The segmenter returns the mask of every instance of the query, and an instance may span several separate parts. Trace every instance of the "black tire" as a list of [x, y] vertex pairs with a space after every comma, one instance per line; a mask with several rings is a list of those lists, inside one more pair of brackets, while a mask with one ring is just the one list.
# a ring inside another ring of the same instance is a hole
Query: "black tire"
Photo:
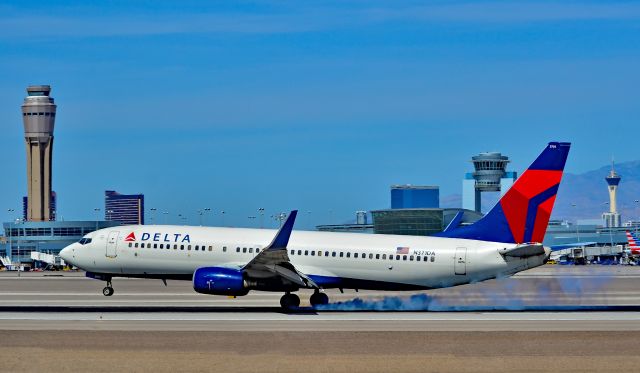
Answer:
[[313, 294], [310, 298], [310, 302], [313, 307], [317, 306], [318, 305], [325, 305], [329, 303], [329, 299], [327, 295], [324, 293], [318, 292]]
[[280, 302], [281, 307], [286, 310], [290, 310], [298, 308], [300, 304], [300, 298], [295, 294], [286, 294], [281, 297]]
[[106, 296], [112, 296], [114, 292], [114, 289], [111, 287], [107, 287], [103, 288], [103, 295]]

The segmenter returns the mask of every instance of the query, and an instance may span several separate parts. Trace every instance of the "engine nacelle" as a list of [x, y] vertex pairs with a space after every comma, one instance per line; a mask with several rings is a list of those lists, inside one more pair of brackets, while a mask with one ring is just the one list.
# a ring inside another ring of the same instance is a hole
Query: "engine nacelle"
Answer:
[[199, 293], [218, 295], [241, 296], [246, 295], [249, 291], [248, 285], [243, 276], [243, 272], [239, 270], [220, 267], [203, 267], [198, 269], [194, 272], [193, 279], [193, 286], [195, 291]]

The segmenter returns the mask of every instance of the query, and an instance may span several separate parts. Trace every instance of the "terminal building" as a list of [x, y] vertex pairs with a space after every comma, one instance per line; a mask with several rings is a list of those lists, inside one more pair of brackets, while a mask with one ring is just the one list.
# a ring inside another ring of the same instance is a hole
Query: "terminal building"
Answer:
[[109, 191], [105, 191], [105, 220], [116, 222], [121, 225], [140, 225], [144, 224], [144, 194], [136, 194], [128, 195], [119, 193], [115, 191], [107, 190]]
[[[409, 235], [427, 236], [443, 231], [461, 209], [455, 208], [439, 208], [439, 186], [392, 185], [391, 190], [391, 209], [375, 210], [371, 212], [373, 220], [373, 231], [377, 234], [386, 234]], [[468, 224], [477, 221], [482, 215], [470, 210], [464, 210], [461, 224]]]
[[98, 221], [67, 221], [45, 222], [34, 222], [18, 220], [14, 222], [3, 223], [5, 235], [5, 256], [11, 258], [12, 263], [27, 263], [32, 262], [31, 252], [40, 252], [50, 254], [58, 254], [62, 249], [70, 244], [79, 240], [85, 235], [96, 230], [118, 225], [112, 222]]

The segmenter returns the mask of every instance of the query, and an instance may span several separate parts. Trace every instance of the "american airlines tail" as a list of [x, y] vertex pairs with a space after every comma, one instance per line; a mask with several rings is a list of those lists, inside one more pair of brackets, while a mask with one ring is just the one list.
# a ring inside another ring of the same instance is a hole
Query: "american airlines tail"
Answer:
[[518, 244], [531, 242], [542, 243], [549, 221], [570, 148], [570, 143], [560, 142], [551, 142], [548, 146], [530, 166], [485, 217], [472, 225], [459, 228], [437, 235], [441, 237], [458, 238], [505, 243], [514, 243]]
[[293, 230], [297, 213], [293, 210], [279, 230], [237, 228], [139, 225], [107, 228], [90, 233], [81, 240], [63, 249], [60, 254], [65, 261], [87, 271], [87, 276], [108, 282], [102, 293], [107, 297], [114, 294], [111, 280], [115, 277], [132, 277], [192, 281], [193, 289], [199, 293], [212, 295], [243, 296], [252, 291], [283, 292], [280, 305], [286, 309], [298, 307], [301, 299], [294, 293], [301, 289], [315, 290], [309, 301], [312, 306], [326, 304], [329, 300], [325, 289], [424, 290], [460, 285], [509, 275], [545, 264], [550, 252], [542, 244], [570, 147], [569, 143], [551, 142], [486, 216], [473, 225], [445, 230], [439, 237], [297, 231]]

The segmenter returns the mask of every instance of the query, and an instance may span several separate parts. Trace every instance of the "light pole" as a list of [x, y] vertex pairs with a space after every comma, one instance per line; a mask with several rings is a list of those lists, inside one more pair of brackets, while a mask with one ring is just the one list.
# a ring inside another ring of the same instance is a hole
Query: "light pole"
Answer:
[[154, 221], [155, 212], [158, 210], [155, 208], [150, 208], [150, 215], [151, 225], [153, 225]]
[[264, 220], [264, 215], [265, 209], [263, 208], [258, 208], [258, 212], [260, 216], [260, 226], [261, 230], [263, 228]]
[[[576, 233], [578, 242], [580, 242], [580, 238], [578, 224], [578, 220], [577, 215], [575, 215], [575, 219]], [[571, 204], [571, 206], [575, 209], [573, 210], [577, 210], [577, 205], [574, 203]]]
[[257, 217], [255, 216], [248, 216], [249, 221], [255, 220]]
[[[13, 257], [12, 246], [12, 242], [13, 230], [10, 225], [9, 228], [9, 246], [8, 257], [12, 258]], [[9, 215], [13, 215], [11, 214], [16, 210], [12, 209], [8, 209], [7, 212], [8, 210]]]
[[96, 214], [96, 222], [95, 226], [96, 225], [95, 229], [97, 232], [98, 228], [98, 221], [100, 220], [99, 215], [99, 213], [101, 209], [99, 208], [95, 208], [93, 209]]
[[221, 226], [225, 227], [225, 211], [223, 210], [221, 210]]
[[169, 212], [167, 211], [163, 211], [162, 214], [163, 214], [165, 218], [164, 219], [165, 225], [168, 224], [168, 216]]

